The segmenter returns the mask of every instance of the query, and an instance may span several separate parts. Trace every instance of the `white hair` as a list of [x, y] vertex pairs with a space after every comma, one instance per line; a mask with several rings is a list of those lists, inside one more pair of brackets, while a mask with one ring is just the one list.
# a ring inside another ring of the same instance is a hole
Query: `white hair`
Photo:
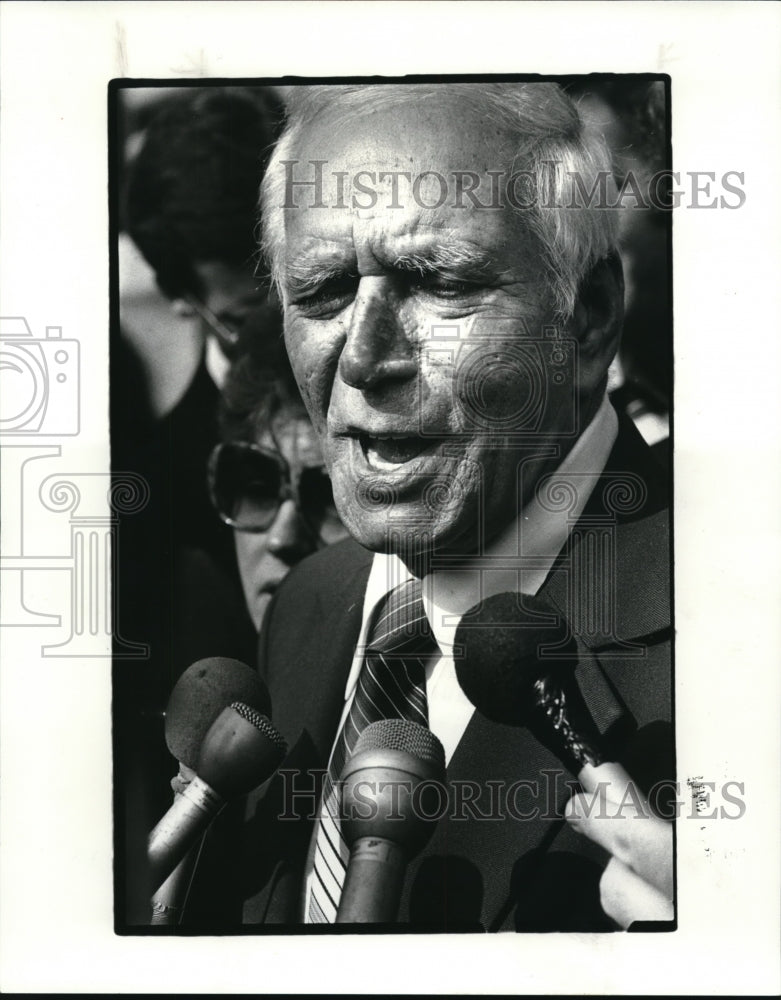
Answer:
[[287, 95], [287, 122], [266, 171], [261, 188], [262, 243], [273, 279], [280, 286], [282, 254], [284, 247], [284, 180], [278, 163], [298, 148], [304, 134], [320, 115], [328, 114], [329, 126], [334, 130], [362, 115], [411, 102], [415, 103], [448, 95], [489, 123], [499, 127], [512, 139], [515, 151], [509, 172], [523, 171], [532, 188], [524, 194], [524, 208], [514, 207], [537, 242], [549, 282], [549, 289], [558, 318], [565, 321], [573, 313], [580, 283], [594, 264], [615, 251], [618, 231], [617, 201], [610, 154], [603, 137], [585, 124], [575, 105], [556, 83], [533, 82], [529, 83], [479, 83], [342, 86], [326, 85], [291, 87]]

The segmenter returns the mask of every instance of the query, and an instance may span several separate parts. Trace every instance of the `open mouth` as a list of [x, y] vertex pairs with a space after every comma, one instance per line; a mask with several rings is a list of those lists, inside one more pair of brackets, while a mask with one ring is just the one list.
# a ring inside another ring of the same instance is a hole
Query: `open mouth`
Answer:
[[416, 435], [408, 436], [388, 436], [378, 437], [367, 434], [360, 434], [359, 439], [363, 454], [365, 459], [370, 466], [378, 470], [391, 470], [413, 460], [437, 443], [433, 440]]

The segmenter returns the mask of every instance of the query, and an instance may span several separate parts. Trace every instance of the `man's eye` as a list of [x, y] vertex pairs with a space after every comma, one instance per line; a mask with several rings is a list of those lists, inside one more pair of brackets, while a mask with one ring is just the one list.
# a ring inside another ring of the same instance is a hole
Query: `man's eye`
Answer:
[[479, 286], [472, 282], [462, 280], [448, 279], [438, 275], [416, 277], [411, 283], [413, 288], [429, 294], [441, 299], [458, 299], [466, 297], [476, 292]]
[[344, 308], [355, 298], [358, 286], [358, 276], [347, 275], [327, 280], [309, 292], [302, 293], [294, 297], [293, 302], [298, 310], [309, 316], [330, 316]]

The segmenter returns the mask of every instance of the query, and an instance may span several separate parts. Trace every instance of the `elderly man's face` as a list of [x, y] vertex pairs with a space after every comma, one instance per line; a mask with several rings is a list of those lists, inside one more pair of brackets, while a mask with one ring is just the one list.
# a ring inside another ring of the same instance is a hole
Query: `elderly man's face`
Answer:
[[[428, 537], [438, 551], [472, 552], [479, 517], [489, 538], [517, 515], [519, 462], [535, 454], [534, 444], [507, 446], [506, 433], [534, 390], [527, 371], [507, 357], [513, 346], [539, 337], [553, 317], [537, 249], [524, 230], [522, 217], [510, 209], [481, 209], [453, 192], [453, 170], [479, 174], [479, 202], [491, 202], [492, 171], [508, 170], [513, 152], [505, 135], [446, 99], [386, 109], [337, 125], [324, 117], [302, 137], [292, 155], [298, 159], [293, 178], [312, 178], [311, 160], [325, 160], [322, 204], [317, 205], [311, 187], [295, 190], [296, 207], [286, 209], [283, 275], [286, 343], [303, 396], [322, 443], [340, 516], [356, 539], [371, 549], [386, 548], [389, 530]], [[561, 389], [544, 372], [546, 431], [555, 433], [571, 419], [571, 389]], [[380, 172], [439, 172], [450, 186], [443, 205], [429, 208], [441, 199], [440, 181], [430, 176], [415, 189], [404, 177], [379, 179]], [[375, 206], [360, 208], [371, 200], [352, 183], [359, 171], [374, 172]], [[532, 459], [538, 472], [549, 458]]]

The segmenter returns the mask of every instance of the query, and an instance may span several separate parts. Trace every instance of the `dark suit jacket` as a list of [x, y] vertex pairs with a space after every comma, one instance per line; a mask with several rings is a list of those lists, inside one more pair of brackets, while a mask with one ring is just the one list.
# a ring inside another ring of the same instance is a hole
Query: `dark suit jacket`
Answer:
[[[476, 711], [446, 771], [450, 786], [476, 781], [487, 792], [472, 804], [457, 798], [437, 824], [429, 844], [408, 866], [399, 918], [410, 928], [425, 930], [613, 930], [598, 903], [598, 883], [605, 857], [601, 849], [571, 831], [559, 816], [575, 779], [527, 729], [490, 723]], [[579, 648], [578, 683], [600, 731], [638, 783], [648, 789], [657, 780], [674, 776], [671, 718], [669, 555], [666, 490], [658, 467], [631, 423], [624, 422], [604, 473], [540, 593], [559, 608], [574, 630]], [[318, 800], [308, 772], [325, 770], [343, 706], [344, 687], [361, 624], [363, 601], [372, 555], [349, 540], [301, 562], [279, 590], [261, 637], [259, 668], [270, 687], [274, 720], [291, 747], [281, 772], [248, 801], [242, 864], [245, 924], [300, 924], [303, 875]], [[497, 790], [495, 802], [488, 801], [489, 780]]]

